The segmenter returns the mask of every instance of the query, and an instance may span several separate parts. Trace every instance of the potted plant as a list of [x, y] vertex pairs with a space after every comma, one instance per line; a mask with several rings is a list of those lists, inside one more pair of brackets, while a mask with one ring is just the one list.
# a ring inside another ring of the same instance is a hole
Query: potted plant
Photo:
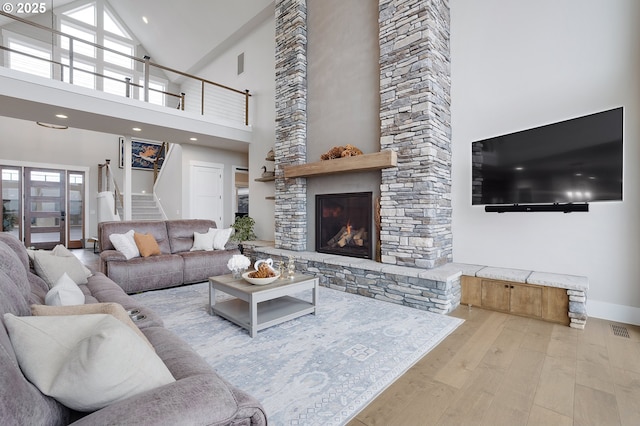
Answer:
[[242, 241], [246, 241], [255, 240], [257, 237], [254, 231], [255, 220], [249, 216], [244, 216], [240, 217], [237, 217], [235, 221], [231, 226], [235, 231], [230, 240], [238, 241], [238, 247], [242, 254], [243, 250]]

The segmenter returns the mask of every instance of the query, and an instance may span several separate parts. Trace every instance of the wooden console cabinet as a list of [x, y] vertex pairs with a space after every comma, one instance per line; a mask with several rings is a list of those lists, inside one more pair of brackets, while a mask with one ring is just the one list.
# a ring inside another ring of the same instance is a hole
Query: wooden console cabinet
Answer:
[[568, 314], [569, 301], [566, 289], [482, 278], [462, 275], [461, 280], [461, 304], [480, 307], [522, 316], [540, 319], [547, 321], [568, 325], [570, 321]]

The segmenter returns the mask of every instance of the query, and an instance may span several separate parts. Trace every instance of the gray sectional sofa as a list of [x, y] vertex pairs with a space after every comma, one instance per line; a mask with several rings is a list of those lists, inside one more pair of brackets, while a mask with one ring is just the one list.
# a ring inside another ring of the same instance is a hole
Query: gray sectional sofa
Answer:
[[[209, 220], [193, 219], [183, 220], [101, 222], [98, 226], [101, 271], [116, 282], [129, 294], [143, 291], [152, 290], [205, 281], [210, 277], [229, 273], [227, 262], [235, 254], [240, 254], [236, 244], [229, 243], [226, 250], [202, 251], [190, 251], [194, 241], [194, 232], [205, 233], [211, 228], [216, 228], [216, 222]], [[109, 238], [110, 234], [123, 234], [132, 229], [139, 233], [149, 233], [153, 235], [159, 246], [162, 254], [146, 257], [138, 257], [127, 260], [125, 256], [116, 250]]]
[[259, 402], [249, 395], [231, 385], [222, 378], [180, 338], [163, 327], [162, 321], [155, 313], [141, 305], [125, 293], [123, 289], [99, 271], [88, 278], [88, 283], [80, 286], [85, 296], [85, 303], [116, 302], [128, 309], [139, 309], [146, 319], [136, 323], [175, 379], [172, 383], [141, 393], [93, 412], [78, 412], [68, 408], [56, 400], [41, 393], [24, 375], [18, 363], [4, 320], [4, 314], [9, 313], [18, 316], [27, 316], [31, 315], [30, 304], [43, 304], [48, 288], [47, 284], [30, 269], [28, 255], [23, 244], [11, 235], [0, 233], [0, 347], [0, 424], [7, 425], [128, 425], [266, 425], [266, 416]]

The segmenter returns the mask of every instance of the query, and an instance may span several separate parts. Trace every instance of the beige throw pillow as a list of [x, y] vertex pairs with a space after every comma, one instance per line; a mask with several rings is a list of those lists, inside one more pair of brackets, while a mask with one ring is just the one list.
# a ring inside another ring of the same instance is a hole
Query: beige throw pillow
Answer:
[[155, 351], [152, 345], [147, 338], [131, 319], [124, 307], [117, 303], [93, 303], [73, 306], [58, 306], [36, 305], [31, 305], [31, 313], [35, 316], [62, 316], [79, 315], [102, 314], [108, 314], [113, 316], [131, 329], [146, 343]]
[[84, 267], [80, 261], [75, 256], [67, 257], [54, 256], [51, 252], [45, 251], [34, 251], [34, 267], [37, 275], [41, 277], [47, 284], [50, 289], [65, 272], [76, 284], [85, 284], [88, 282]]
[[163, 362], [131, 329], [110, 315], [100, 314], [76, 316], [26, 317], [17, 317], [12, 314], [4, 314], [4, 321], [20, 367], [27, 378], [44, 394], [54, 398], [64, 405], [77, 411], [90, 412], [175, 381], [172, 375]]

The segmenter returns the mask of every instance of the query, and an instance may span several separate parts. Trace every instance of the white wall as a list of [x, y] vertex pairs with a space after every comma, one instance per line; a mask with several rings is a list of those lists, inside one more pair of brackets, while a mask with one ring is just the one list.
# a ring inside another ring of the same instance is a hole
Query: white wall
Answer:
[[[459, 262], [582, 275], [589, 277], [588, 314], [592, 316], [640, 324], [640, 285], [637, 278], [640, 274], [640, 223], [638, 219], [640, 171], [636, 164], [639, 158], [640, 117], [640, 26], [640, 3], [635, 0], [543, 0], [526, 2], [507, 0], [451, 0], [451, 17], [453, 168], [453, 205], [454, 261]], [[486, 213], [482, 206], [471, 206], [471, 142], [477, 140], [613, 108], [624, 106], [624, 201], [591, 203], [589, 213]]]
[[[248, 156], [249, 178], [249, 215], [256, 220], [255, 231], [259, 239], [274, 240], [274, 201], [264, 199], [275, 194], [274, 182], [255, 182], [254, 179], [260, 177], [262, 171], [261, 167], [265, 166], [270, 170], [274, 170], [274, 162], [264, 161], [268, 151], [273, 148], [275, 139], [275, 16], [272, 12], [264, 21], [260, 23], [231, 47], [221, 54], [210, 64], [197, 74], [203, 78], [233, 87], [240, 90], [249, 89], [252, 96], [250, 100], [249, 116], [253, 134]], [[237, 56], [244, 52], [244, 72], [237, 76]], [[231, 180], [225, 180], [225, 185], [230, 188]], [[248, 165], [244, 162], [234, 164], [238, 166]], [[229, 210], [225, 208], [225, 213]]]

